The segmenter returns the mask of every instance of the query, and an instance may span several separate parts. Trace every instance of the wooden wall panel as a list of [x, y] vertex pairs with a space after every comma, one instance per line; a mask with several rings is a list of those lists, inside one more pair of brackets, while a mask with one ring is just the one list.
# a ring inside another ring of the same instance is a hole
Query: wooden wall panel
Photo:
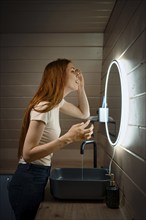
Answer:
[[128, 74], [128, 80], [129, 86], [128, 84], [129, 90], [129, 96], [132, 97], [136, 96], [137, 94], [141, 94], [145, 93], [146, 83], [146, 62], [144, 63], [142, 63], [135, 69]]
[[[118, 10], [115, 10], [118, 18], [116, 25], [112, 25], [111, 28], [113, 29], [114, 27], [114, 31], [112, 30], [112, 34], [109, 35], [108, 42], [105, 37], [105, 41], [104, 44], [108, 43], [108, 47], [105, 46], [105, 48], [103, 52], [104, 63], [103, 70], [104, 74], [102, 77], [106, 75], [106, 71], [108, 67], [109, 63], [111, 59], [119, 58], [123, 53], [125, 53], [129, 46], [130, 48], [134, 42], [138, 37], [138, 36], [142, 34], [145, 28], [145, 22], [141, 22], [141, 21], [145, 21], [145, 5], [144, 7], [145, 2], [143, 1], [134, 1], [133, 0], [134, 4], [126, 3], [127, 2], [126, 0], [124, 8], [125, 6], [126, 8], [122, 10], [124, 11], [123, 12], [118, 14]], [[129, 17], [129, 20], [126, 20], [125, 16], [125, 12], [129, 10], [131, 12], [127, 14], [131, 17]], [[124, 21], [122, 25], [120, 25], [119, 19]], [[130, 7], [130, 10], [127, 8], [127, 7]], [[108, 29], [106, 33], [108, 34]], [[135, 52], [140, 52], [139, 50]], [[132, 12], [134, 13], [132, 14], [130, 13]], [[125, 41], [122, 39], [126, 39]], [[116, 20], [112, 21], [115, 22], [115, 21]], [[115, 34], [114, 35], [114, 36], [111, 35]], [[120, 2], [119, 0], [118, 3]], [[139, 3], [142, 2], [141, 4]], [[121, 31], [122, 28], [122, 33]]]
[[126, 144], [128, 149], [132, 152], [145, 160], [146, 160], [146, 131], [145, 127], [139, 126], [140, 127], [135, 126], [131, 126], [129, 125], [127, 129], [127, 130], [126, 134], [128, 138], [127, 137]]
[[146, 95], [145, 95], [131, 99], [130, 100], [130, 104], [129, 109], [130, 107], [129, 123], [130, 125], [134, 125], [138, 127], [140, 126], [142, 127], [146, 127], [146, 115], [145, 117], [146, 109]]
[[[110, 27], [110, 32], [107, 27], [105, 38], [104, 44], [105, 48], [104, 53], [104, 58], [108, 56], [110, 52], [110, 56], [112, 48], [116, 47], [120, 48], [116, 51], [116, 54], [114, 51], [114, 56], [118, 57], [127, 48], [127, 44], [130, 45], [133, 41], [133, 40], [137, 35], [141, 33], [141, 30], [145, 29], [144, 28], [144, 22], [140, 22], [145, 18], [145, 8], [143, 4], [141, 4], [141, 0], [140, 1], [134, 0], [132, 4], [124, 0], [122, 1], [118, 1], [117, 6], [119, 3], [120, 7], [115, 10], [114, 17], [111, 18], [111, 22], [114, 24]], [[120, 40], [120, 38], [124, 39], [122, 38], [126, 37], [126, 41]], [[108, 34], [108, 39], [106, 39], [106, 34]], [[108, 47], [106, 46], [108, 43]]]
[[[52, 61], [52, 60], [45, 59], [43, 60], [39, 60], [39, 63], [38, 60], [13, 60], [1, 61], [1, 72], [8, 72], [17, 73], [32, 72], [30, 73], [38, 72], [42, 74], [43, 71], [45, 66], [48, 65], [46, 64]], [[95, 60], [88, 60], [88, 63], [86, 59], [82, 60], [78, 60], [72, 59], [72, 62], [84, 72], [97, 72], [95, 71], [101, 72], [101, 66], [102, 62], [100, 58], [97, 62], [96, 58]], [[65, 58], [68, 58], [67, 53]], [[56, 60], [58, 57], [58, 55], [56, 55]], [[63, 57], [60, 58], [64, 58], [64, 55]]]
[[[131, 182], [131, 178], [125, 173], [120, 169], [118, 168], [116, 164], [113, 164], [114, 171], [116, 175], [118, 185], [120, 185], [121, 191], [120, 199], [121, 209], [123, 209], [126, 213], [128, 212], [129, 214], [125, 215], [130, 217], [126, 218], [129, 220], [130, 219], [144, 220], [145, 218], [145, 194], [143, 191], [139, 190], [139, 186], [133, 182]], [[134, 168], [132, 172], [134, 173]], [[126, 200], [125, 198], [126, 196]]]
[[[145, 47], [146, 39], [146, 35], [145, 31], [146, 25], [145, 14], [146, 2], [142, 0], [140, 1], [136, 0], [132, 2], [130, 0], [126, 1], [122, 1], [118, 0], [111, 18], [105, 32], [104, 38], [103, 63], [101, 80], [102, 78], [101, 95], [103, 94], [106, 74], [108, 66], [111, 60], [119, 58], [124, 65], [125, 71], [127, 75], [127, 79], [129, 94], [127, 94], [129, 97], [129, 121], [126, 134], [122, 146], [118, 146], [114, 158], [111, 171], [115, 173], [116, 180], [120, 188], [123, 202], [121, 200], [121, 207], [129, 212], [131, 216], [131, 219], [137, 220], [146, 218], [145, 203], [146, 205], [146, 176], [144, 175], [146, 172], [146, 119], [145, 115], [146, 109], [146, 60], [146, 51]], [[100, 148], [99, 151], [101, 153], [100, 162], [101, 166], [108, 166], [110, 159], [113, 154], [113, 149], [108, 143], [103, 125], [99, 127], [99, 133], [97, 134]], [[139, 201], [137, 206], [135, 201]]]
[[[89, 33], [81, 34], [64, 34], [32, 33], [16, 34], [11, 33], [9, 34], [0, 34], [0, 78], [1, 82], [0, 91], [1, 115], [0, 122], [0, 152], [1, 166], [3, 162], [3, 158], [10, 160], [16, 160], [16, 154], [22, 119], [26, 107], [32, 97], [37, 89], [41, 79], [43, 71], [48, 62], [58, 58], [66, 58], [71, 59], [76, 66], [82, 70], [85, 80], [85, 87], [90, 105], [91, 113], [96, 114], [97, 109], [100, 101], [100, 84], [102, 61], [103, 34], [87, 34]], [[69, 129], [72, 124], [80, 122], [81, 121], [62, 114], [61, 114], [61, 121], [62, 133], [65, 133]], [[71, 93], [66, 99], [77, 105], [76, 93]], [[68, 153], [66, 154], [73, 155], [70, 152], [73, 148], [80, 149], [80, 142], [65, 149]], [[65, 153], [64, 160], [68, 158]], [[59, 160], [59, 153], [56, 159]], [[70, 159], [74, 160], [74, 156]], [[62, 154], [60, 151], [60, 157]]]
[[94, 33], [90, 34], [91, 33], [65, 33], [66, 38], [65, 36], [64, 38], [64, 34], [60, 33], [34, 33], [30, 32], [32, 33], [14, 33], [2, 34], [0, 40], [1, 38], [0, 45], [3, 47], [50, 47], [48, 46], [55, 47], [65, 47], [70, 46], [68, 47], [80, 46], [78, 47], [85, 46], [90, 46], [95, 47], [103, 45], [103, 33], [97, 33], [99, 34]]
[[[3, 47], [2, 50], [2, 54], [0, 54], [0, 59], [3, 60], [46, 60], [60, 58], [66, 58], [66, 57], [70, 59], [84, 60], [96, 59], [101, 59], [102, 55], [102, 48], [100, 47], [79, 47], [74, 46], [66, 47], [61, 46], [59, 47], [53, 46], [55, 47], [47, 47], [43, 46], [45, 47]], [[57, 50], [57, 55], [56, 53]]]
[[29, 102], [31, 98], [27, 97], [6, 97], [8, 98], [3, 97], [1, 98], [0, 99], [1, 107], [6, 108], [25, 108]]

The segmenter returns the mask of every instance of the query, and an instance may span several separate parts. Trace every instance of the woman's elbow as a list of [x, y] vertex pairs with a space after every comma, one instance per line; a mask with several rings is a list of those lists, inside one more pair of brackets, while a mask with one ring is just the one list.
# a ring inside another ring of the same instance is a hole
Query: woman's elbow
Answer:
[[81, 118], [86, 120], [90, 117], [90, 113], [86, 113], [88, 114], [82, 114]]
[[22, 157], [23, 156], [24, 161], [27, 163], [33, 162], [32, 161], [31, 156], [30, 156], [29, 152], [25, 152], [24, 150]]
[[87, 111], [87, 112], [83, 114], [84, 119], [88, 119], [90, 116], [90, 111]]

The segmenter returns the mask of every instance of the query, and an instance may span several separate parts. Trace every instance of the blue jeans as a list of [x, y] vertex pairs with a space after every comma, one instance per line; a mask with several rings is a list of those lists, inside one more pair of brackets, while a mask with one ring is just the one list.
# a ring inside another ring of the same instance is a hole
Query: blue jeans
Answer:
[[8, 188], [9, 198], [12, 208], [13, 208], [16, 220], [34, 220], [38, 209], [40, 204], [44, 197], [44, 193], [45, 187], [47, 183], [50, 172], [51, 166], [36, 165], [29, 163], [31, 164], [18, 164], [17, 168], [13, 176]]

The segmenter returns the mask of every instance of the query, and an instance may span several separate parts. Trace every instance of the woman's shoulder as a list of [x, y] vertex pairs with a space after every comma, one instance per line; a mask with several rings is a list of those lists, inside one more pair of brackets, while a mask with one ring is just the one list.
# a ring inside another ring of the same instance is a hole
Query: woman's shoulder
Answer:
[[46, 109], [49, 102], [47, 101], [42, 101], [40, 102], [36, 105], [35, 106], [33, 110], [37, 110], [35, 111], [39, 110], [42, 110]]
[[[48, 105], [49, 101], [43, 101], [39, 102], [37, 105], [36, 104], [32, 110], [35, 111], [41, 111], [46, 109]], [[60, 103], [51, 110], [58, 108], [58, 107], [61, 108], [62, 107], [64, 103], [64, 99], [62, 99]]]

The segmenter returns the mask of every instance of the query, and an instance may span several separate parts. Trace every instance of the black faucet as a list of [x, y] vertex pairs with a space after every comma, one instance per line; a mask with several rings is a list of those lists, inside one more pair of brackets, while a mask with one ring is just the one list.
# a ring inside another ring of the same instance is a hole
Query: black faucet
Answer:
[[97, 166], [97, 148], [96, 141], [94, 140], [86, 140], [82, 142], [80, 149], [80, 154], [84, 154], [84, 149], [86, 144], [93, 144], [93, 148], [94, 146], [93, 151], [93, 165], [95, 169]]

